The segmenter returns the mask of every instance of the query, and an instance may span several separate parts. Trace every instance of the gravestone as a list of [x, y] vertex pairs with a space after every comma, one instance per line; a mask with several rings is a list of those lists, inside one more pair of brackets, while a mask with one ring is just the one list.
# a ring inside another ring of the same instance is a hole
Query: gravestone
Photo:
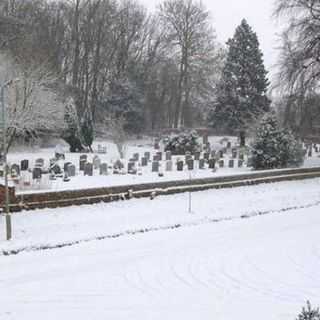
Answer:
[[199, 158], [199, 169], [205, 169], [205, 159], [201, 158], [200, 160]]
[[157, 155], [159, 160], [157, 161], [162, 161], [162, 152], [157, 152]]
[[79, 164], [79, 169], [80, 171], [84, 171], [85, 167], [85, 165], [87, 162], [87, 155], [80, 155]]
[[134, 161], [139, 161], [139, 153], [134, 153], [133, 156]]
[[222, 168], [224, 167], [224, 160], [223, 159], [219, 160], [218, 164], [219, 162], [219, 167]]
[[128, 162], [128, 166], [127, 169], [129, 170], [127, 170], [129, 174], [137, 174], [137, 170], [135, 164], [135, 162]]
[[11, 167], [11, 174], [12, 178], [14, 176], [20, 176], [20, 166], [17, 164], [13, 164]]
[[200, 154], [202, 154], [198, 151], [196, 151], [194, 155], [196, 161], [199, 161], [200, 157]]
[[68, 168], [68, 166], [72, 164], [71, 162], [68, 162], [64, 163], [64, 172], [67, 172]]
[[156, 153], [156, 155], [153, 155], [153, 161], [160, 161], [159, 157]]
[[115, 169], [119, 169], [120, 170], [124, 168], [124, 164], [120, 161], [122, 160], [118, 160], [114, 163], [113, 168]]
[[21, 166], [21, 171], [27, 171], [29, 167], [29, 161], [27, 159], [23, 159], [25, 160], [22, 160], [20, 164]]
[[141, 160], [141, 166], [145, 167], [146, 166], [148, 165], [148, 161], [146, 157], [142, 157]]
[[219, 150], [219, 158], [223, 158], [224, 155], [224, 151], [223, 150]]
[[189, 170], [194, 170], [194, 160], [193, 159], [189, 159], [187, 162], [188, 171]]
[[159, 162], [157, 161], [153, 161], [152, 164], [152, 172], [159, 172]]
[[215, 169], [216, 160], [214, 158], [210, 158], [212, 159], [209, 159], [209, 169]]
[[253, 158], [252, 157], [248, 157], [247, 162], [247, 167], [252, 167], [253, 165]]
[[93, 167], [95, 170], [99, 169], [99, 167], [101, 163], [101, 161], [99, 157], [98, 156], [94, 156], [93, 159]]
[[172, 152], [170, 151], [166, 151], [165, 156], [166, 154], [166, 161], [170, 161], [172, 158]]
[[67, 166], [67, 170], [69, 178], [70, 177], [74, 177], [76, 174], [76, 169], [75, 165], [71, 164]]
[[91, 163], [86, 163], [84, 167], [84, 175], [87, 176], [93, 176], [93, 164]]
[[108, 167], [107, 163], [101, 163], [99, 167], [99, 174], [102, 175], [107, 175], [108, 173]]
[[35, 167], [32, 172], [32, 176], [33, 180], [40, 180], [42, 176], [42, 171], [40, 167]]
[[229, 168], [234, 168], [234, 159], [230, 159], [228, 164]]
[[150, 152], [146, 152], [145, 151], [144, 156], [147, 160], [148, 161], [149, 161], [151, 156]]
[[44, 165], [44, 159], [43, 158], [40, 158], [36, 159], [35, 163], [35, 167], [43, 167]]
[[232, 158], [235, 159], [237, 158], [237, 149], [232, 149]]
[[166, 161], [166, 171], [172, 171], [173, 167], [173, 163], [170, 159], [169, 161]]
[[176, 163], [177, 167], [177, 171], [183, 171], [184, 162], [182, 161], [177, 161], [177, 165]]
[[159, 139], [155, 139], [154, 144], [154, 149], [159, 150], [160, 148], [160, 140]]

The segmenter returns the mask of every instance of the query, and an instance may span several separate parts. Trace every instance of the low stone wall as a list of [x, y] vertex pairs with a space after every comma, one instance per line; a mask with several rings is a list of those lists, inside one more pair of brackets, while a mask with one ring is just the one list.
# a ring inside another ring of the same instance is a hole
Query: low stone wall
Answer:
[[50, 207], [50, 208], [103, 202], [107, 202], [131, 198], [150, 197], [152, 193], [159, 195], [173, 194], [190, 191], [198, 191], [216, 188], [227, 188], [254, 184], [303, 179], [320, 177], [320, 168], [309, 168], [305, 169], [293, 169], [269, 171], [261, 171], [249, 174], [241, 174], [237, 175], [197, 179], [150, 183], [135, 185], [132, 184], [112, 187], [53, 192], [39, 193], [20, 195], [13, 199], [11, 207], [12, 211], [18, 211], [22, 209], [30, 209]]

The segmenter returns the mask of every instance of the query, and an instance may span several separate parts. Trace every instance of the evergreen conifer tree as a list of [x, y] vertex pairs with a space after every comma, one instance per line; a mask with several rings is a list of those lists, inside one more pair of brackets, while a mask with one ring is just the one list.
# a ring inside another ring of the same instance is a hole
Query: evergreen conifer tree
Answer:
[[259, 47], [259, 42], [256, 34], [249, 25], [245, 18], [237, 28], [233, 38], [228, 40], [228, 52], [221, 78], [218, 93], [217, 102], [209, 117], [209, 122], [212, 127], [219, 129], [227, 130], [231, 133], [240, 135], [240, 142], [241, 146], [245, 145], [245, 140], [246, 132], [262, 113], [269, 111], [270, 101], [267, 97], [267, 91], [269, 83], [263, 61], [263, 55]]
[[307, 305], [306, 309], [304, 306], [301, 312], [296, 320], [320, 320], [320, 315], [319, 308], [313, 309], [309, 301], [307, 301]]

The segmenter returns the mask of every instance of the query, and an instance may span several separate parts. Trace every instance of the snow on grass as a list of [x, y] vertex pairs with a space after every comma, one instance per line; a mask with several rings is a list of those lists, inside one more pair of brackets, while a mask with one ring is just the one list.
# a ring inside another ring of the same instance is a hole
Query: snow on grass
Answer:
[[[96, 238], [136, 232], [142, 229], [159, 229], [171, 228], [177, 225], [203, 224], [218, 220], [230, 218], [237, 218], [287, 209], [318, 205], [320, 200], [320, 179], [313, 179], [309, 180], [285, 182], [242, 187], [231, 189], [212, 190], [192, 193], [192, 214], [188, 213], [189, 193], [158, 197], [154, 200], [144, 199], [136, 199], [125, 201], [84, 206], [53, 209], [44, 209], [19, 213], [12, 215], [14, 240], [6, 242], [4, 233], [0, 233], [0, 251], [20, 250], [52, 246], [81, 241], [93, 240]], [[4, 230], [4, 219], [0, 219], [0, 229]]]
[[[0, 292], [1, 298], [0, 319], [9, 320], [17, 319], [76, 320], [96, 319], [135, 320], [191, 320], [195, 319], [208, 320], [216, 319], [231, 320], [237, 319], [290, 320], [294, 319], [308, 298], [315, 305], [319, 305], [320, 250], [319, 235], [320, 222], [319, 207], [295, 210], [288, 214], [275, 214], [214, 224], [207, 224], [174, 230], [150, 233], [103, 241], [95, 241], [68, 248], [39, 252], [22, 253], [16, 256], [0, 257]], [[300, 204], [310, 199], [306, 192], [313, 191], [302, 185], [296, 185], [307, 199], [295, 194]], [[286, 205], [288, 200], [281, 197], [269, 199], [269, 204]], [[135, 214], [136, 204], [131, 203], [131, 210], [126, 211], [126, 215]], [[252, 194], [258, 205], [263, 195]], [[294, 188], [283, 186], [291, 194]], [[211, 198], [207, 197], [206, 205], [210, 206]], [[89, 221], [92, 212], [86, 209]], [[241, 200], [237, 207], [243, 209]], [[234, 201], [235, 208], [240, 195]], [[62, 229], [56, 229], [56, 234], [60, 233]], [[313, 188], [318, 187], [313, 180]]]

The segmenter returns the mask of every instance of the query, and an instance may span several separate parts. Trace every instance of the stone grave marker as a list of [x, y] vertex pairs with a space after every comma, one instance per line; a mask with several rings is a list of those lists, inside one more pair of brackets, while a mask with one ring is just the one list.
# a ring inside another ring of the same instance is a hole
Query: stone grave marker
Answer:
[[154, 144], [154, 149], [159, 150], [160, 148], [160, 140], [159, 139], [155, 139]]
[[199, 160], [199, 169], [202, 169], [200, 170], [205, 169], [205, 160], [206, 159], [202, 158], [200, 159]]
[[35, 167], [43, 167], [44, 165], [44, 159], [43, 158], [40, 158], [36, 159], [35, 163]]
[[93, 157], [93, 167], [95, 170], [99, 169], [101, 162], [100, 158], [96, 155], [96, 156]]
[[193, 159], [189, 159], [187, 162], [188, 171], [189, 170], [194, 170], [194, 160]]
[[170, 161], [166, 161], [166, 171], [172, 171], [173, 167], [173, 163], [172, 160], [168, 160]]
[[232, 149], [232, 158], [235, 159], [237, 158], [237, 149]]
[[223, 158], [224, 155], [224, 151], [223, 150], [219, 150], [219, 158]]
[[64, 172], [67, 172], [68, 168], [68, 166], [72, 164], [71, 162], [68, 162], [64, 163]]
[[141, 160], [141, 166], [144, 167], [148, 165], [148, 161], [146, 157], [142, 157]]
[[219, 167], [222, 168], [224, 167], [224, 160], [223, 159], [219, 160], [218, 164], [219, 162]]
[[157, 152], [157, 154], [159, 161], [162, 161], [162, 152], [158, 151], [160, 152]]
[[20, 166], [17, 164], [13, 164], [11, 167], [11, 175], [12, 177], [16, 176], [20, 176]]
[[23, 159], [25, 160], [22, 160], [20, 164], [21, 168], [21, 171], [27, 171], [29, 167], [29, 161], [27, 159]]
[[41, 180], [42, 175], [42, 171], [40, 167], [35, 167], [32, 172], [32, 179], [35, 180]]
[[147, 160], [148, 162], [150, 160], [151, 156], [150, 152], [146, 152], [145, 151], [144, 156]]
[[177, 164], [177, 171], [183, 171], [184, 162], [180, 160], [179, 162], [178, 160], [176, 166]]
[[134, 153], [133, 156], [134, 161], [139, 161], [139, 153]]
[[229, 163], [228, 164], [229, 168], [234, 168], [234, 159], [229, 159]]
[[209, 169], [215, 169], [216, 160], [214, 158], [210, 158], [209, 161]]
[[102, 175], [107, 175], [108, 173], [108, 167], [107, 163], [101, 163], [99, 167], [99, 174]]
[[166, 154], [166, 161], [168, 161], [172, 160], [172, 152], [170, 151], [166, 151], [165, 156]]
[[129, 170], [127, 170], [129, 174], [137, 174], [137, 170], [136, 167], [135, 162], [128, 162], [128, 166], [127, 169]]
[[67, 166], [67, 170], [69, 178], [70, 177], [74, 177], [76, 174], [76, 169], [75, 165], [71, 164]]
[[91, 163], [86, 163], [84, 167], [84, 175], [87, 176], [93, 176], [93, 164]]
[[79, 169], [80, 171], [84, 171], [85, 167], [85, 165], [87, 162], [87, 155], [80, 155], [79, 164]]
[[152, 164], [152, 172], [159, 172], [159, 161], [153, 161]]
[[252, 167], [253, 165], [253, 158], [252, 157], [248, 157], [247, 162], [247, 167]]

